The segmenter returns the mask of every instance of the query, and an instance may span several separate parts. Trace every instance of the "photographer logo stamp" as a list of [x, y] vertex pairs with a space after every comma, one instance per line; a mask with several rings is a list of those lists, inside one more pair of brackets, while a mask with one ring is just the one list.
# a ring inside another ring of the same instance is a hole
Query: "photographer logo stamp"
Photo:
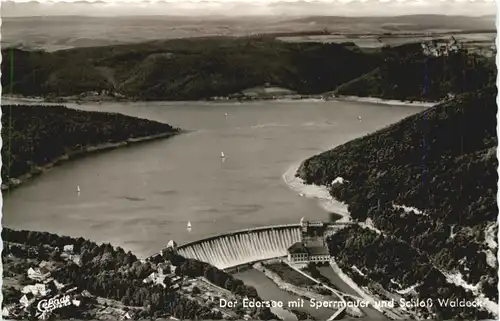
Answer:
[[66, 295], [61, 297], [56, 297], [48, 299], [44, 299], [40, 300], [37, 306], [37, 312], [38, 310], [37, 316], [41, 319], [45, 319], [55, 310], [72, 305], [78, 306], [80, 301], [71, 300], [70, 295]]

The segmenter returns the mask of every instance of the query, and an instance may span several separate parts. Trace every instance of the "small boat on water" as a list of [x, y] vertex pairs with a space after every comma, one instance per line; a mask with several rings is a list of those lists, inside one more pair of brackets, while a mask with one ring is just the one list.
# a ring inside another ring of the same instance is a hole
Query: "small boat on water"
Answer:
[[223, 158], [224, 160], [225, 156], [224, 153], [221, 151], [221, 158]]
[[358, 120], [361, 121], [362, 121], [362, 120], [361, 116], [358, 116]]
[[228, 114], [229, 113], [225, 113], [225, 117], [227, 118]]
[[80, 187], [78, 184], [77, 188], [77, 192], [80, 193], [81, 192]]
[[187, 224], [187, 229], [191, 229], [191, 223], [189, 220]]

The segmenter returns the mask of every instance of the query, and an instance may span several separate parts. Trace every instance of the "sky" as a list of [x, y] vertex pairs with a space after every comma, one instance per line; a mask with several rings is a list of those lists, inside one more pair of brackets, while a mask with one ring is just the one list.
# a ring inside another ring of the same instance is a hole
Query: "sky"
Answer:
[[197, 16], [202, 15], [220, 15], [235, 16], [256, 15], [289, 16], [327, 15], [342, 16], [389, 16], [415, 14], [429, 14], [470, 15], [475, 16], [496, 14], [496, 5], [494, 0], [356, 0], [232, 0], [166, 0], [162, 1], [154, 0], [150, 1], [132, 0], [108, 0], [92, 2], [70, 0], [64, 1], [9, 1], [2, 0], [2, 17], [69, 15], [102, 16], [159, 15]]

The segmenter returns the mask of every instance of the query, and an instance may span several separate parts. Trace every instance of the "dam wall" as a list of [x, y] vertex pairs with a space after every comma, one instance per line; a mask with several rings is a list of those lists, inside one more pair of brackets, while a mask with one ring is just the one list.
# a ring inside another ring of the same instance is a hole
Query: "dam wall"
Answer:
[[184, 257], [206, 262], [220, 269], [225, 269], [239, 265], [287, 255], [287, 249], [293, 244], [300, 241], [301, 237], [300, 228], [299, 224], [267, 227], [238, 231], [189, 243], [182, 246], [178, 247], [178, 253]]
[[[208, 263], [222, 270], [259, 261], [266, 260], [287, 255], [287, 249], [294, 243], [301, 241], [301, 224], [286, 224], [284, 225], [266, 226], [236, 231], [203, 239], [187, 243], [178, 247], [177, 251], [181, 255], [187, 258], [194, 259]], [[346, 224], [333, 223], [329, 225], [331, 231], [336, 230]]]

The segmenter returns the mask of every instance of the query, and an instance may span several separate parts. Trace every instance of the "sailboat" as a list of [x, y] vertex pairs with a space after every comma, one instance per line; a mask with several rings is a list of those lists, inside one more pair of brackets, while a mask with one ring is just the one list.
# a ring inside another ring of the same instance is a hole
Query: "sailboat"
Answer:
[[221, 151], [221, 158], [224, 159], [225, 157], [224, 153]]
[[191, 223], [192, 222], [188, 221], [187, 226], [187, 230], [191, 230]]
[[78, 184], [77, 188], [77, 192], [80, 193], [81, 192], [80, 187]]
[[228, 114], [229, 113], [225, 113], [225, 117], [227, 118]]
[[358, 120], [361, 121], [362, 121], [362, 120], [361, 116], [358, 116]]

